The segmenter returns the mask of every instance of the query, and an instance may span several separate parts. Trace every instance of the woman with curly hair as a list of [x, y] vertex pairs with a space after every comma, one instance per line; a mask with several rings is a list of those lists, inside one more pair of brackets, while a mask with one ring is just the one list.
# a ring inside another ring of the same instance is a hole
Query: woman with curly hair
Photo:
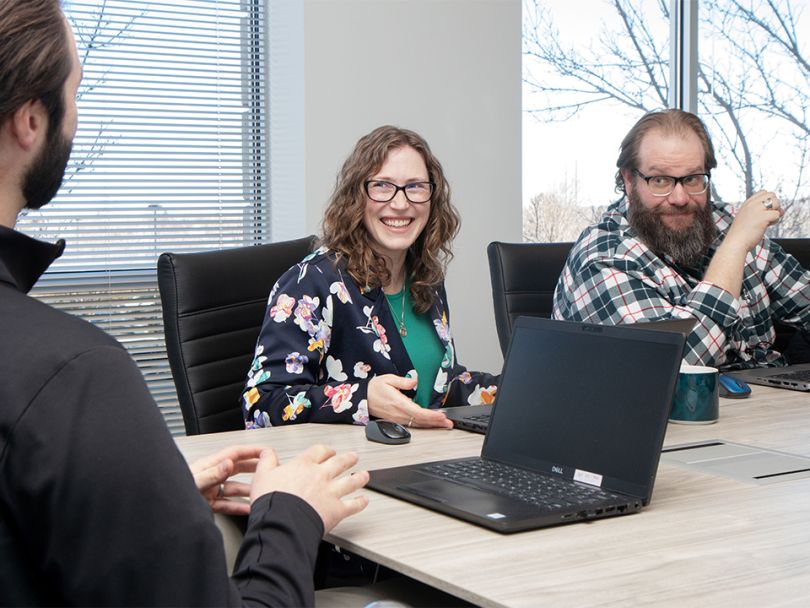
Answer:
[[366, 424], [369, 417], [383, 418], [414, 427], [453, 427], [439, 407], [493, 402], [497, 378], [488, 374], [469, 372], [457, 362], [449, 324], [449, 312], [444, 285], [445, 270], [460, 220], [450, 200], [450, 189], [440, 164], [423, 138], [412, 131], [383, 125], [360, 139], [344, 164], [324, 216], [320, 248], [285, 273], [271, 290], [267, 311], [241, 401], [247, 428], [302, 422], [340, 422]]

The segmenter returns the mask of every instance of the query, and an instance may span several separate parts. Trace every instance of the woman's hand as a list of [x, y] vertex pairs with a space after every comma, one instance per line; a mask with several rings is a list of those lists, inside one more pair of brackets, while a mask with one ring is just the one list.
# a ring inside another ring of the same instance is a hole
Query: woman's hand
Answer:
[[236, 481], [228, 481], [230, 476], [241, 473], [251, 473], [255, 472], [259, 457], [265, 447], [261, 446], [233, 446], [224, 449], [214, 455], [195, 461], [189, 465], [199, 491], [209, 504], [214, 512], [235, 515], [247, 515], [250, 510], [250, 503], [244, 500], [230, 500], [234, 498], [250, 498], [250, 484]]
[[401, 393], [401, 390], [413, 390], [417, 384], [417, 379], [398, 376], [391, 374], [386, 374], [374, 377], [369, 383], [368, 390], [368, 407], [370, 416], [393, 421], [408, 427], [437, 428], [452, 428], [452, 422], [440, 411], [423, 408]]

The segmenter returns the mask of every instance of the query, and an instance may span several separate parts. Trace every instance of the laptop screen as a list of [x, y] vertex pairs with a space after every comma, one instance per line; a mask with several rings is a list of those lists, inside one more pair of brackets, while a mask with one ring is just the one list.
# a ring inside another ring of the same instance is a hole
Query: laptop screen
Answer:
[[[647, 503], [652, 488], [685, 339], [680, 334], [618, 327], [565, 322], [534, 318], [521, 318], [516, 322], [482, 456], [515, 465], [594, 483], [605, 488], [640, 496]], [[508, 410], [513, 410], [512, 415], [503, 415]]]

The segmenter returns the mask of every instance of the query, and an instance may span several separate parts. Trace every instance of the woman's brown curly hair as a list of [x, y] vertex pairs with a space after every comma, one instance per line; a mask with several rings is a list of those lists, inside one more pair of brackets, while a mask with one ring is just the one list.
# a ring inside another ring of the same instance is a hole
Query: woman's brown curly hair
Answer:
[[427, 167], [429, 179], [436, 185], [430, 201], [430, 214], [424, 229], [407, 253], [406, 267], [410, 280], [410, 295], [416, 312], [423, 313], [429, 309], [435, 298], [434, 290], [444, 279], [447, 263], [452, 259], [451, 244], [460, 226], [459, 214], [450, 201], [450, 188], [445, 178], [441, 164], [432, 153], [426, 141], [413, 131], [392, 126], [382, 126], [361, 138], [339, 172], [334, 190], [323, 218], [321, 244], [327, 246], [345, 260], [348, 272], [359, 286], [373, 288], [386, 286], [392, 278], [383, 257], [372, 248], [370, 235], [364, 225], [367, 196], [364, 190], [364, 182], [380, 170], [391, 150], [409, 146], [421, 155]]

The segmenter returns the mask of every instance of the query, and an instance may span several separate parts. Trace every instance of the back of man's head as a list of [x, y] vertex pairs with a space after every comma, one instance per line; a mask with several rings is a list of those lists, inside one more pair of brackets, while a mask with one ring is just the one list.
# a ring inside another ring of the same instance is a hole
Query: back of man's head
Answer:
[[625, 185], [621, 170], [631, 171], [639, 168], [641, 161], [637, 155], [642, 141], [645, 135], [654, 130], [659, 130], [666, 134], [684, 134], [692, 131], [700, 140], [704, 150], [704, 170], [708, 173], [717, 166], [715, 154], [709, 134], [703, 122], [694, 114], [678, 109], [668, 109], [659, 111], [648, 112], [633, 126], [624, 138], [620, 147], [620, 153], [616, 163], [618, 170], [615, 177], [616, 191], [625, 193]]
[[0, 0], [0, 125], [27, 101], [40, 100], [46, 108], [51, 126], [56, 128], [61, 121], [64, 113], [63, 86], [71, 71], [71, 61], [68, 36], [59, 0]]

